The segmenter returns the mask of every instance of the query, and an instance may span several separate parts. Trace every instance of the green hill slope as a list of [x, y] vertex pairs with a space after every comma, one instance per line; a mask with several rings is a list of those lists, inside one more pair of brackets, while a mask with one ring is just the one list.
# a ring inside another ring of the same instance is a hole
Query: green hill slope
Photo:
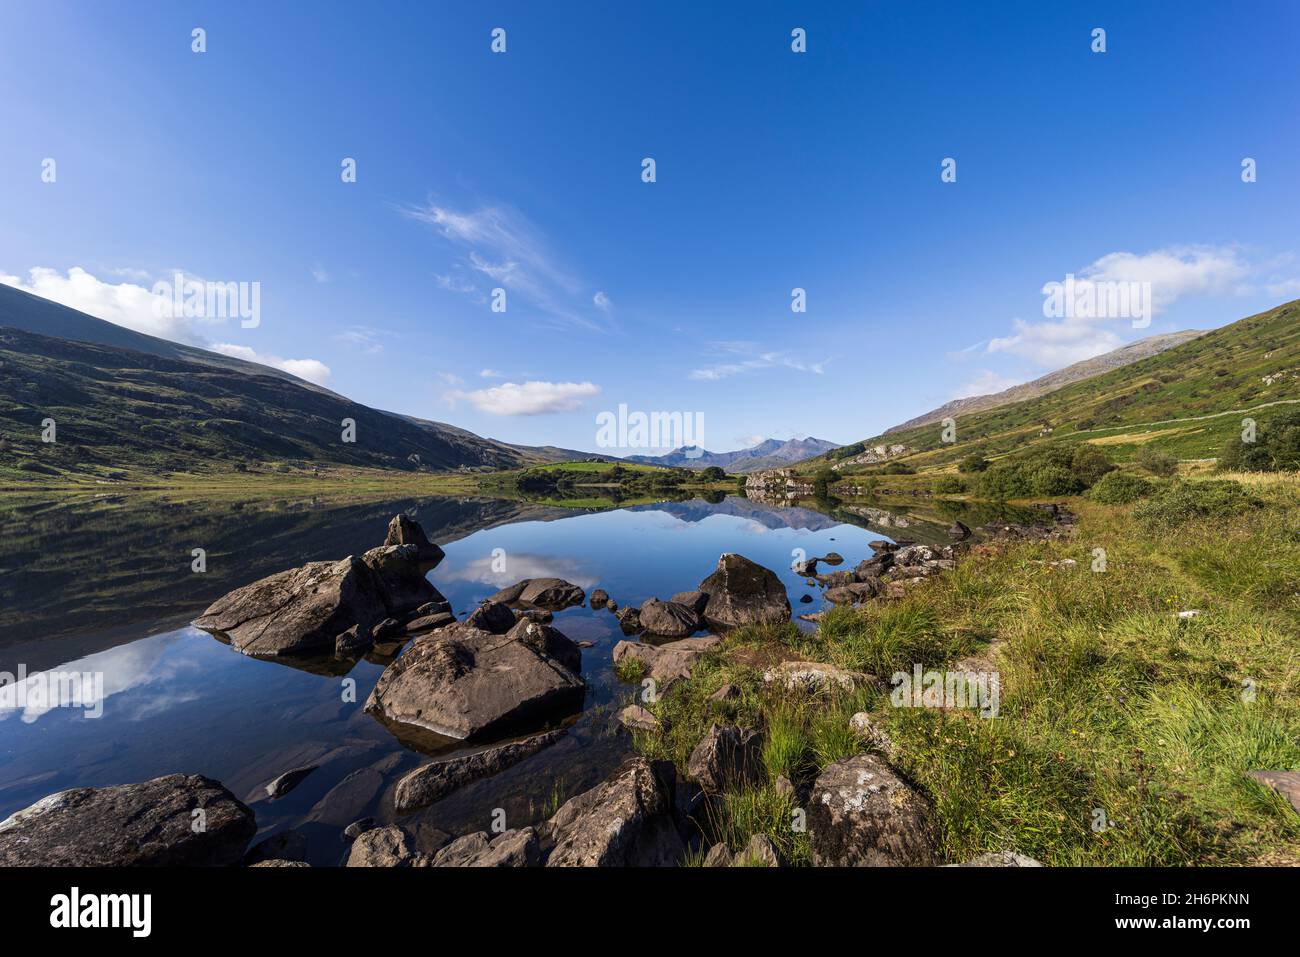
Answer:
[[[1112, 457], [1121, 461], [1132, 457], [1148, 445], [1187, 459], [1215, 458], [1228, 439], [1242, 430], [1242, 419], [1250, 415], [1264, 430], [1272, 416], [1295, 409], [1300, 401], [1300, 303], [1299, 299], [1230, 324], [1158, 354], [1033, 399], [980, 412], [956, 416], [956, 443], [944, 443], [941, 423], [931, 423], [871, 438], [797, 465], [800, 473], [811, 473], [862, 452], [862, 447], [895, 442], [915, 451], [897, 459], [915, 468], [946, 467], [975, 452], [991, 458], [1047, 442], [1087, 442], [1104, 446]], [[844, 466], [842, 474], [878, 471], [878, 466]]]

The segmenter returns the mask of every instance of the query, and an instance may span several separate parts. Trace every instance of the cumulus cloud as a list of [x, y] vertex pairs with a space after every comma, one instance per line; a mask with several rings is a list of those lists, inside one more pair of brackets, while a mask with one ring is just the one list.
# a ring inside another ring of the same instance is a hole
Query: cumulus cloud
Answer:
[[[278, 368], [318, 384], [324, 384], [331, 375], [328, 366], [316, 359], [288, 359], [258, 353], [250, 347], [212, 341], [206, 331], [236, 320], [219, 317], [199, 318], [169, 315], [155, 308], [156, 301], [151, 289], [134, 282], [106, 283], [81, 267], [73, 266], [65, 275], [54, 269], [40, 267], [30, 268], [26, 281], [16, 276], [0, 274], [0, 283], [34, 294], [134, 331]], [[146, 282], [149, 277], [140, 270], [119, 270], [118, 274], [129, 274]]]
[[[400, 207], [401, 214], [432, 229], [464, 252], [464, 261], [456, 265], [486, 277], [546, 316], [557, 326], [582, 328], [594, 331], [608, 331], [607, 321], [592, 313], [583, 292], [583, 283], [560, 266], [548, 240], [539, 229], [518, 211], [504, 205], [490, 205], [462, 212], [431, 201], [423, 205]], [[459, 275], [437, 275], [437, 281], [442, 288], [480, 298], [481, 292], [475, 283]], [[609, 300], [599, 291], [591, 301], [601, 313], [608, 313]]]
[[450, 402], [466, 401], [481, 411], [504, 416], [531, 415], [575, 411], [587, 399], [599, 394], [600, 388], [590, 382], [562, 382], [529, 381], [519, 384], [509, 382], [486, 389], [467, 391], [458, 390], [447, 393], [445, 397]]
[[[1255, 270], [1235, 247], [1175, 246], [1144, 253], [1114, 252], [1101, 257], [1072, 276], [1073, 287], [1078, 294], [1096, 293], [1109, 283], [1138, 283], [1150, 289], [1150, 316], [1164, 311], [1184, 297], [1233, 294], [1242, 290], [1244, 282]], [[1021, 357], [1042, 366], [1057, 367], [1100, 355], [1124, 344], [1117, 329], [1133, 327], [1134, 315], [1110, 315], [1102, 308], [1093, 315], [1070, 315], [1032, 323], [1016, 318], [1012, 335], [990, 339], [986, 353], [1005, 353]], [[1045, 300], [1053, 284], [1043, 286]]]
[[980, 370], [977, 376], [954, 391], [951, 398], [957, 399], [997, 393], [1017, 385], [1022, 384], [1022, 380], [1010, 378], [1004, 376], [991, 370]]

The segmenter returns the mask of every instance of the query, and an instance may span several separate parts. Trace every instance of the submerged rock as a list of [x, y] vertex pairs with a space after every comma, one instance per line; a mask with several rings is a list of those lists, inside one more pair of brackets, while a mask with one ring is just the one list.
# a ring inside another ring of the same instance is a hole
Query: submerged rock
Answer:
[[426, 729], [453, 739], [490, 739], [578, 709], [585, 695], [585, 684], [577, 673], [581, 666], [581, 651], [566, 637], [551, 627], [524, 620], [504, 635], [496, 635], [460, 622], [415, 640], [407, 651], [384, 670], [366, 703], [365, 710], [391, 723]]
[[814, 864], [820, 866], [930, 866], [937, 862], [937, 834], [931, 805], [877, 755], [860, 754], [831, 763], [817, 778], [811, 796], [807, 820]]
[[669, 762], [654, 762], [638, 757], [627, 762], [610, 778], [598, 786], [567, 801], [543, 827], [544, 836], [552, 847], [545, 866], [677, 866], [686, 850], [674, 823], [675, 772]]
[[394, 800], [396, 813], [404, 814], [432, 804], [458, 789], [478, 779], [496, 774], [553, 744], [565, 732], [554, 730], [467, 755], [459, 755], [426, 764], [406, 774], [397, 784]]
[[618, 712], [617, 718], [621, 724], [630, 729], [647, 731], [656, 730], [660, 727], [660, 722], [654, 714], [642, 706], [636, 705], [629, 705]]
[[102, 788], [77, 788], [52, 794], [0, 822], [0, 866], [72, 866], [76, 867], [169, 866], [224, 866], [239, 863], [256, 829], [253, 812], [218, 782], [199, 775], [171, 774], [141, 783]]
[[698, 589], [709, 596], [704, 615], [708, 624], [717, 629], [728, 629], [750, 624], [777, 624], [791, 620], [791, 608], [784, 586], [773, 572], [738, 554], [728, 553], [721, 556], [714, 572], [701, 583]]
[[294, 768], [285, 772], [266, 785], [266, 793], [271, 800], [275, 800], [289, 793], [319, 766], [314, 764]]

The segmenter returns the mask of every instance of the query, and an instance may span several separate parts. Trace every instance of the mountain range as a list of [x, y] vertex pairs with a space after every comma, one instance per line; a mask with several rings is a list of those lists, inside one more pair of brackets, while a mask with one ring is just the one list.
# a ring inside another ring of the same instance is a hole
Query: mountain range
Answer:
[[837, 443], [810, 437], [788, 440], [768, 439], [750, 447], [734, 451], [717, 453], [701, 450], [693, 457], [687, 454], [698, 450], [686, 446], [660, 456], [628, 455], [625, 460], [646, 464], [701, 469], [716, 466], [733, 473], [746, 473], [765, 469], [778, 468], [815, 456], [821, 455], [838, 447]]

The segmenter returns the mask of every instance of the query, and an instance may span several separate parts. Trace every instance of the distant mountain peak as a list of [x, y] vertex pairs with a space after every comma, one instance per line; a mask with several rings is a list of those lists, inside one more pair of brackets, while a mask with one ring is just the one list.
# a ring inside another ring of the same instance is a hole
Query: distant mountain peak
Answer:
[[694, 448], [683, 447], [661, 456], [627, 456], [628, 461], [655, 465], [700, 469], [716, 466], [731, 472], [744, 473], [787, 465], [820, 455], [839, 447], [839, 443], [808, 437], [801, 439], [765, 439], [752, 446], [734, 451], [716, 453], [703, 450], [696, 456]]

